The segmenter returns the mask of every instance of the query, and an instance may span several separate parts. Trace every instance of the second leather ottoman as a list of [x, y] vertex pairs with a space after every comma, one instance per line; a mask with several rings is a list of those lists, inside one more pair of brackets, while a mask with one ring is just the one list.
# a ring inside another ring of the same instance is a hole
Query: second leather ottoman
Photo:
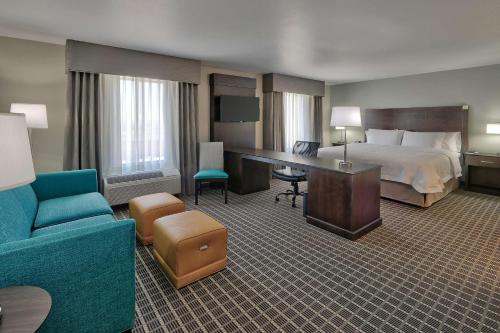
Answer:
[[199, 211], [189, 211], [167, 216], [154, 221], [154, 239], [153, 250], [154, 256], [177, 289], [181, 288], [225, 268], [227, 260], [227, 231], [224, 226], [209, 216]]
[[185, 211], [185, 203], [173, 195], [166, 193], [157, 193], [138, 197], [137, 197], [129, 201], [129, 205], [130, 217], [136, 219], [136, 234], [139, 239], [145, 246], [153, 243], [153, 222], [158, 218], [173, 214], [179, 213]]

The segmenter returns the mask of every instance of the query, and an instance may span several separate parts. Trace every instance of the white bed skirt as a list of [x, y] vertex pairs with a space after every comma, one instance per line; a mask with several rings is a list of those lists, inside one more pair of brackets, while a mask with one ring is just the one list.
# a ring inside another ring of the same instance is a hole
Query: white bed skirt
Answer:
[[453, 191], [459, 188], [459, 180], [455, 178], [445, 183], [445, 187], [442, 193], [418, 193], [412, 186], [402, 183], [383, 180], [381, 182], [381, 195], [382, 197], [398, 201], [422, 207], [429, 207], [436, 202], [440, 200]]

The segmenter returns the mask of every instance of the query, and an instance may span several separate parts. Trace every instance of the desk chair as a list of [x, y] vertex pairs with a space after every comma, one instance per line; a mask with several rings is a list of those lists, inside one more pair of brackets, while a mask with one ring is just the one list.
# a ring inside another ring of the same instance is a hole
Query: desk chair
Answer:
[[219, 183], [222, 187], [222, 192], [225, 196], [225, 203], [227, 204], [228, 175], [224, 170], [224, 151], [222, 142], [205, 142], [199, 144], [199, 171], [194, 175], [195, 187], [195, 205], [198, 205], [198, 195], [202, 193], [202, 187], [203, 183]]
[[[280, 180], [290, 182], [294, 190], [288, 190], [284, 192], [277, 194], [274, 201], [279, 201], [279, 196], [282, 195], [287, 196], [292, 195], [292, 207], [296, 207], [295, 201], [297, 196], [304, 196], [303, 192], [299, 192], [298, 185], [299, 182], [307, 181], [305, 172], [301, 170], [293, 169], [288, 167], [284, 169], [273, 170], [272, 177]], [[293, 147], [292, 153], [305, 157], [317, 157], [318, 150], [320, 143], [318, 142], [296, 141]]]

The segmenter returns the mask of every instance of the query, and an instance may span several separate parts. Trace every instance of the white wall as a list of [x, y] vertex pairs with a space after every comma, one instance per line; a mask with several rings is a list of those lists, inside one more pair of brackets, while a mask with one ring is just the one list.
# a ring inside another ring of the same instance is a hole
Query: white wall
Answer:
[[[480, 67], [393, 78], [330, 86], [331, 94], [331, 105], [352, 105], [359, 106], [363, 109], [370, 108], [441, 106], [470, 104], [469, 117], [469, 149], [485, 152], [500, 152], [500, 135], [489, 135], [485, 134], [487, 123], [496, 122], [500, 123], [500, 65]], [[363, 140], [362, 131], [350, 131], [352, 141], [356, 139]], [[338, 131], [332, 131], [332, 135], [338, 138]]]
[[62, 170], [64, 139], [64, 124], [66, 105], [65, 46], [4, 37], [0, 37], [0, 112], [9, 112], [11, 102], [47, 104], [48, 129], [32, 129], [33, 158], [36, 172]]

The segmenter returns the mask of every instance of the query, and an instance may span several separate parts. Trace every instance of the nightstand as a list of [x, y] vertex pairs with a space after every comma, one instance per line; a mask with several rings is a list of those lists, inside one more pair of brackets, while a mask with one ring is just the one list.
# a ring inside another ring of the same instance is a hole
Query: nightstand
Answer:
[[342, 142], [334, 142], [330, 144], [333, 146], [342, 146], [345, 144]]
[[466, 189], [472, 191], [490, 194], [500, 195], [500, 156], [496, 154], [477, 153], [467, 152], [465, 154], [465, 175]]

